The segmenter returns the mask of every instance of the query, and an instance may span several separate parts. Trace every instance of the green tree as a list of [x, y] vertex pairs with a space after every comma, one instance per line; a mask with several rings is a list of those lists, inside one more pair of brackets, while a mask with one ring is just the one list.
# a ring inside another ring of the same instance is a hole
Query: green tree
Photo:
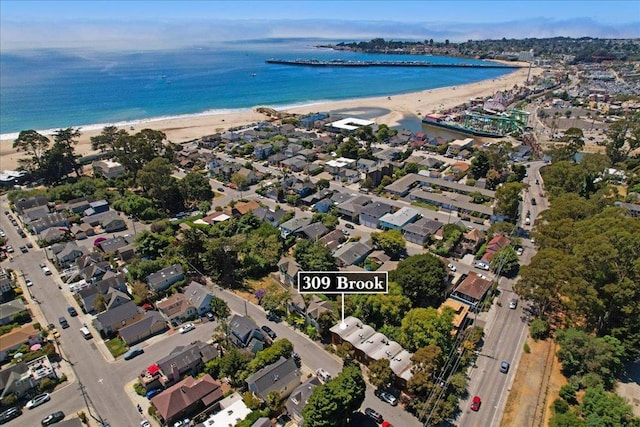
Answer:
[[626, 160], [630, 152], [640, 146], [640, 121], [627, 119], [615, 122], [609, 127], [606, 133], [608, 138], [603, 141], [597, 143], [605, 147], [605, 151], [607, 156], [614, 165]]
[[405, 314], [411, 307], [411, 300], [403, 294], [402, 289], [396, 282], [389, 282], [389, 290], [387, 294], [355, 294], [347, 296], [345, 300], [345, 308], [347, 312], [352, 313], [354, 317], [361, 319], [365, 323], [374, 326], [374, 329], [379, 330], [385, 325], [399, 326]]
[[388, 230], [381, 232], [375, 232], [371, 233], [371, 238], [373, 243], [376, 248], [382, 250], [394, 260], [406, 250], [406, 242], [400, 230]]
[[494, 210], [496, 214], [505, 216], [511, 222], [515, 222], [518, 216], [518, 210], [520, 199], [521, 201], [520, 194], [522, 190], [522, 184], [514, 182], [510, 183], [505, 183], [497, 189], [495, 194], [496, 204]]
[[634, 416], [631, 406], [621, 397], [615, 394], [606, 392], [602, 387], [594, 387], [586, 390], [581, 407], [586, 426], [619, 427], [636, 427], [640, 426], [640, 418]]
[[291, 297], [290, 293], [277, 284], [272, 284], [268, 286], [264, 295], [260, 300], [260, 304], [266, 312], [272, 311], [276, 311], [286, 301]]
[[507, 245], [494, 254], [491, 260], [491, 265], [492, 270], [497, 272], [499, 268], [500, 274], [508, 277], [515, 276], [519, 268], [519, 258], [515, 250], [511, 245]]
[[369, 382], [376, 388], [386, 388], [391, 385], [395, 377], [395, 375], [391, 369], [389, 359], [383, 358], [373, 362], [368, 365], [369, 377]]
[[226, 301], [218, 297], [213, 296], [209, 304], [211, 308], [211, 311], [216, 318], [222, 321], [226, 321], [230, 315], [230, 310]]
[[427, 306], [438, 306], [443, 299], [446, 286], [445, 281], [447, 274], [444, 263], [438, 258], [430, 254], [420, 254], [411, 256], [399, 262], [396, 270], [392, 271], [390, 275], [390, 280], [395, 282], [401, 287], [403, 292], [413, 303], [414, 307]]
[[102, 129], [100, 134], [90, 138], [91, 144], [93, 150], [99, 150], [102, 152], [108, 151], [115, 152], [117, 147], [117, 142], [119, 138], [123, 138], [129, 135], [124, 129], [120, 130], [114, 126], [107, 126]]
[[347, 418], [361, 406], [364, 399], [366, 386], [359, 367], [356, 365], [350, 365], [343, 368], [342, 372], [335, 378], [326, 383], [315, 388], [312, 393], [302, 411], [306, 427], [338, 427], [345, 426]]
[[430, 345], [435, 345], [442, 349], [444, 352], [448, 352], [453, 345], [451, 333], [453, 327], [452, 323], [454, 315], [453, 310], [448, 308], [439, 313], [437, 309], [430, 307], [428, 308], [415, 308], [409, 311], [403, 319], [400, 329], [400, 343], [410, 351], [416, 351], [421, 348]]
[[22, 130], [13, 143], [13, 148], [17, 149], [17, 151], [23, 151], [30, 157], [25, 159], [20, 159], [18, 163], [31, 173], [33, 173], [43, 167], [42, 158], [50, 143], [50, 139], [34, 130]]
[[229, 377], [234, 385], [235, 386], [241, 386], [245, 377], [241, 377], [239, 373], [245, 371], [251, 358], [249, 355], [242, 352], [234, 347], [230, 347], [220, 359], [220, 375], [223, 377]]
[[275, 363], [281, 358], [289, 359], [293, 352], [293, 344], [286, 339], [278, 339], [269, 347], [258, 352], [255, 357], [251, 360], [247, 366], [247, 370], [249, 374], [253, 374], [268, 365]]
[[103, 294], [98, 294], [94, 301], [94, 309], [96, 313], [102, 313], [106, 308], [106, 303], [105, 298]]
[[351, 137], [347, 137], [342, 143], [339, 147], [336, 152], [339, 157], [343, 157], [353, 159], [358, 159], [358, 153], [362, 146], [357, 142], [355, 138]]
[[166, 236], [144, 230], [136, 235], [134, 243], [138, 254], [144, 257], [154, 259], [160, 257], [166, 247], [172, 243], [172, 239]]
[[188, 173], [184, 178], [179, 181], [179, 187], [183, 198], [189, 206], [197, 206], [200, 201], [208, 201], [212, 199], [214, 195], [209, 182], [206, 177], [199, 173]]
[[184, 205], [177, 181], [171, 174], [174, 168], [167, 159], [162, 157], [157, 157], [144, 165], [140, 170], [138, 174], [138, 182], [149, 197], [159, 202], [164, 211], [178, 212], [183, 210]]
[[316, 186], [318, 190], [320, 190], [325, 189], [330, 187], [330, 181], [326, 179], [321, 179], [316, 182]]
[[81, 168], [77, 161], [79, 156], [75, 154], [74, 149], [78, 142], [78, 138], [82, 135], [78, 129], [70, 127], [65, 129], [60, 129], [55, 132], [53, 136], [54, 142], [54, 146], [57, 146], [63, 155], [63, 160], [65, 168], [73, 170], [79, 178]]
[[294, 256], [303, 271], [331, 271], [337, 268], [335, 259], [332, 254], [329, 248], [321, 244], [302, 239], [296, 246], [294, 252]]
[[472, 158], [470, 169], [471, 176], [476, 179], [484, 178], [489, 170], [490, 169], [489, 158], [485, 151], [479, 151], [473, 159]]
[[246, 190], [248, 186], [249, 183], [246, 176], [238, 172], [235, 172], [231, 177], [231, 182], [236, 186], [238, 190]]
[[119, 132], [114, 142], [114, 156], [119, 163], [123, 165], [125, 169], [131, 173], [135, 182], [139, 172], [145, 164], [149, 162], [153, 159], [165, 155], [168, 160], [172, 160], [168, 154], [165, 146], [166, 136], [163, 132], [150, 129], [144, 129], [131, 136], [126, 132]]

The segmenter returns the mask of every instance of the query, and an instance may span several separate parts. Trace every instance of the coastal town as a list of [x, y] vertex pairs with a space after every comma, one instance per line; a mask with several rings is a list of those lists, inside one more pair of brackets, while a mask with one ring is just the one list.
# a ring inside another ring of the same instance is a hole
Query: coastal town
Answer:
[[[630, 363], [639, 358], [640, 280], [640, 62], [612, 59], [574, 63], [575, 55], [528, 57], [529, 50], [501, 55], [529, 63], [516, 71], [521, 80], [508, 88], [496, 84], [489, 95], [468, 97], [454, 105], [412, 109], [421, 130], [408, 130], [378, 117], [339, 113], [319, 105], [304, 113], [263, 108], [252, 111], [250, 123], [216, 122], [217, 131], [175, 141], [154, 125], [108, 126], [91, 133], [79, 152], [82, 129], [70, 127], [47, 134], [25, 129], [12, 142], [14, 167], [3, 160], [0, 224], [0, 373], [1, 423], [9, 425], [120, 426], [371, 426], [400, 427], [448, 425], [469, 426], [580, 425], [589, 416], [597, 426], [609, 406], [618, 418], [609, 425], [635, 426], [640, 416], [640, 389]], [[299, 272], [384, 272], [389, 282], [385, 293], [331, 295], [300, 292]], [[447, 93], [464, 93], [462, 86]]]

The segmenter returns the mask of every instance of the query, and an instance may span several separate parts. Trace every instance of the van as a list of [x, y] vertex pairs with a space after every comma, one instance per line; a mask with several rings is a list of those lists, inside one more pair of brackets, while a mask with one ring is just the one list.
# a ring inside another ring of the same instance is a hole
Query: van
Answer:
[[87, 327], [82, 327], [81, 326], [80, 331], [83, 337], [87, 340], [92, 338], [92, 335], [90, 331]]

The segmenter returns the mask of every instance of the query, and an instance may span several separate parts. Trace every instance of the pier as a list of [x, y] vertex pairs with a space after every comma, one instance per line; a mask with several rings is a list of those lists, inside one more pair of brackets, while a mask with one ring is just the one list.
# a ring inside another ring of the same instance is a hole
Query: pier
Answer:
[[335, 67], [420, 67], [443, 68], [479, 68], [502, 69], [514, 69], [525, 68], [521, 65], [513, 64], [514, 65], [506, 64], [493, 63], [481, 64], [455, 63], [436, 63], [421, 61], [368, 61], [332, 60], [327, 61], [314, 59], [297, 59], [293, 60], [279, 59], [267, 59], [265, 63], [272, 64], [304, 66]]

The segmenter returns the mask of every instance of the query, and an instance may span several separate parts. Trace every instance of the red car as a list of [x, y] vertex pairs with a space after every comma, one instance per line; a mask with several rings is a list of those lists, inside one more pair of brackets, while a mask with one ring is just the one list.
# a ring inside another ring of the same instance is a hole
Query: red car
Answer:
[[474, 397], [471, 404], [470, 409], [474, 411], [478, 411], [481, 405], [481, 400], [479, 396], [474, 396]]

